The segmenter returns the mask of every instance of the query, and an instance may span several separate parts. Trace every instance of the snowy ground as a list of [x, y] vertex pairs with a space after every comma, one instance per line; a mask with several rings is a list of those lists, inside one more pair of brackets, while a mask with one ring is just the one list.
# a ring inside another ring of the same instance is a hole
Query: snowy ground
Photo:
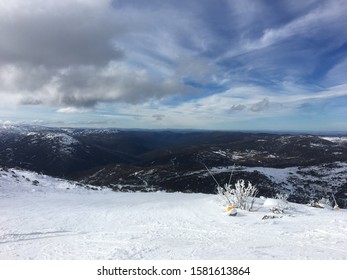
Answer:
[[[309, 207], [305, 205], [290, 204], [291, 209], [273, 219], [263, 220], [264, 215], [275, 215], [263, 206], [261, 198], [257, 201], [259, 209], [255, 212], [241, 212], [235, 217], [226, 216], [216, 195], [169, 193], [118, 193], [107, 190], [88, 190], [68, 182], [28, 172], [16, 170], [0, 171], [0, 259], [161, 259], [320, 259], [347, 259], [347, 210], [334, 211]], [[34, 180], [38, 180], [37, 186], [33, 185]]]

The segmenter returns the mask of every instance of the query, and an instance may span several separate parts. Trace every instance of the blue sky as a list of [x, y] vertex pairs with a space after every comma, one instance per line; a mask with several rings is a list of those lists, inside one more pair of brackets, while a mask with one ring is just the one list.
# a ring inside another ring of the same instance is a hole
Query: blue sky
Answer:
[[0, 120], [18, 123], [31, 123], [54, 126], [138, 128], [161, 128], [241, 130], [280, 130], [347, 131], [347, 2], [343, 0], [272, 1], [238, 0], [213, 1], [201, 0], [180, 1], [84, 0], [10, 0], [0, 4]]

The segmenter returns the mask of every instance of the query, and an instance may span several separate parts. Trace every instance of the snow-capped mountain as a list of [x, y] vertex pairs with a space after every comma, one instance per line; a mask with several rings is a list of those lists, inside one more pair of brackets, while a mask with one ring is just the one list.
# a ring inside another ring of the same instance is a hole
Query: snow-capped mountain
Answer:
[[74, 130], [70, 131], [65, 129], [40, 127], [38, 126], [3, 126], [0, 130], [0, 165], [11, 167], [19, 167], [60, 177], [68, 177], [74, 172], [86, 170], [91, 168], [116, 162], [125, 163], [129, 161], [128, 156], [116, 151], [111, 152], [101, 146], [91, 144], [82, 137], [78, 137], [80, 132], [79, 130], [74, 135]]

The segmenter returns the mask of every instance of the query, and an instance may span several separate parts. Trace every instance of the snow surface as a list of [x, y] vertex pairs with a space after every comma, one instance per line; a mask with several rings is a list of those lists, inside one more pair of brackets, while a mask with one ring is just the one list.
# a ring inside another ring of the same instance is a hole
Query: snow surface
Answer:
[[319, 137], [321, 138], [328, 141], [335, 143], [340, 143], [338, 144], [346, 143], [347, 141], [347, 137]]
[[[159, 192], [153, 193], [126, 193], [114, 192], [108, 189], [90, 190], [71, 182], [29, 172], [12, 169], [0, 172], [0, 259], [227, 259], [347, 259], [347, 210], [336, 211], [289, 203], [289, 208], [282, 214], [273, 214], [268, 207], [263, 206], [264, 200], [258, 198], [255, 212], [247, 212], [239, 210], [236, 217], [226, 216], [217, 195], [170, 193]], [[271, 218], [263, 219], [265, 215]]]

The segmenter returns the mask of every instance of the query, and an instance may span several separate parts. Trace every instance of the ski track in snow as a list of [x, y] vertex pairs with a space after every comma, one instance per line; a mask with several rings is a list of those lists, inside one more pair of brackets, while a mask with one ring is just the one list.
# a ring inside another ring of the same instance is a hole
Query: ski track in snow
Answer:
[[[263, 202], [260, 198], [257, 202], [259, 210], [255, 212], [240, 211], [237, 217], [230, 217], [223, 214], [224, 209], [215, 195], [173, 193], [158, 192], [154, 193], [118, 193], [107, 190], [95, 191], [77, 187], [71, 183], [46, 176], [23, 171], [15, 171], [19, 178], [12, 178], [10, 173], [0, 172], [0, 259], [164, 259], [347, 259], [347, 210], [336, 211], [312, 208], [305, 205], [293, 204], [281, 218], [262, 220], [262, 216], [272, 214], [269, 210], [261, 206]], [[38, 187], [31, 184], [33, 179], [40, 181]]]

